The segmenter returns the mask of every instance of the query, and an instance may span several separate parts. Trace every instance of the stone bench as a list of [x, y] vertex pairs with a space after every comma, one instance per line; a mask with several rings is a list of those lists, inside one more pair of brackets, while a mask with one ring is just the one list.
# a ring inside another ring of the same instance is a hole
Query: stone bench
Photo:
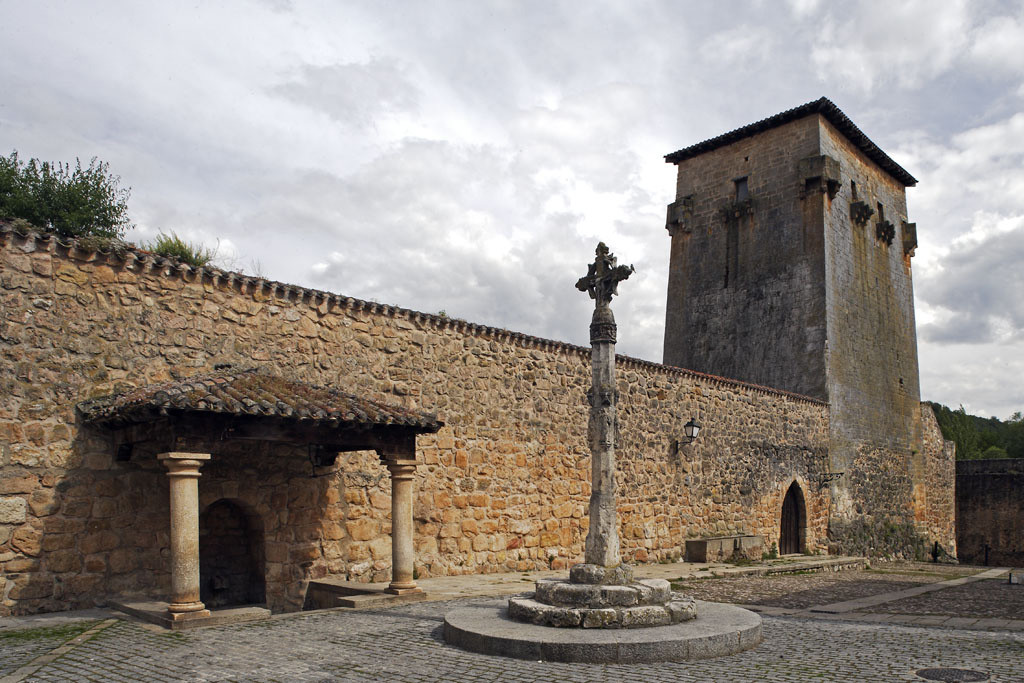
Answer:
[[758, 535], [732, 535], [699, 539], [687, 540], [685, 547], [685, 562], [719, 562], [742, 559], [755, 560], [761, 560], [764, 550], [764, 544], [763, 537]]

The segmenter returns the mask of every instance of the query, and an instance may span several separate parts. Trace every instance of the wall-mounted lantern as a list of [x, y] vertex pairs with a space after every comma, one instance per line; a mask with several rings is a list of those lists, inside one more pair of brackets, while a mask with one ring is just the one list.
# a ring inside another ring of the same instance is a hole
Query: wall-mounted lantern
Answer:
[[691, 443], [695, 441], [701, 429], [701, 425], [692, 418], [683, 426], [686, 443]]
[[680, 455], [681, 448], [694, 442], [701, 430], [701, 425], [692, 418], [683, 426], [683, 437], [673, 439], [670, 443], [670, 454], [674, 456]]
[[836, 481], [844, 475], [844, 472], [824, 472], [819, 474], [818, 479], [819, 489], [822, 489], [830, 485], [831, 482]]
[[822, 454], [821, 459], [820, 473], [817, 476], [819, 489], [823, 489], [839, 479], [844, 475], [844, 472], [831, 471], [830, 461], [828, 454]]

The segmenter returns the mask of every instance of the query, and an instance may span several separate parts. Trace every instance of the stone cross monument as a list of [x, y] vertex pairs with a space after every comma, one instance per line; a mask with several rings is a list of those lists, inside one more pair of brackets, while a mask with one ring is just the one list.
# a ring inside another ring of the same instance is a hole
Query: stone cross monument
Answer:
[[[592, 457], [592, 491], [589, 503], [589, 526], [585, 549], [585, 562], [570, 567], [569, 580], [554, 578], [538, 580], [534, 594], [511, 597], [508, 602], [508, 615], [512, 620], [547, 626], [598, 629], [638, 628], [677, 624], [697, 617], [695, 600], [671, 593], [669, 582], [663, 579], [634, 579], [632, 568], [620, 561], [616, 500], [615, 449], [617, 439], [616, 388], [614, 377], [616, 329], [610, 303], [619, 283], [634, 272], [633, 266], [619, 266], [604, 243], [598, 243], [595, 261], [576, 285], [579, 290], [588, 292], [595, 301], [595, 309], [590, 327], [592, 350], [592, 386], [588, 394], [590, 409], [588, 433]], [[588, 658], [570, 661], [593, 661]]]
[[617, 294], [617, 284], [635, 272], [633, 266], [620, 266], [602, 241], [597, 247], [595, 262], [589, 265], [587, 275], [579, 279], [575, 287], [581, 291], [587, 291], [596, 304], [590, 327], [592, 378], [592, 386], [588, 394], [590, 409], [588, 434], [592, 457], [592, 491], [589, 503], [589, 526], [585, 550], [585, 563], [611, 568], [620, 564], [616, 500], [615, 451], [617, 431], [615, 369], [616, 326], [610, 304], [613, 295]]

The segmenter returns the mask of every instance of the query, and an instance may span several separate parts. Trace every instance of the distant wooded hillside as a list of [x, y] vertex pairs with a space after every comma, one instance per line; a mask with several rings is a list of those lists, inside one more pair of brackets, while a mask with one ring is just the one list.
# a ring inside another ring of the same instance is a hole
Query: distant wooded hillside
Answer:
[[994, 417], [988, 418], [967, 414], [963, 407], [953, 410], [941, 404], [926, 402], [933, 408], [944, 438], [956, 442], [956, 456], [958, 460], [1000, 458], [1024, 458], [1024, 418], [1019, 410], [1005, 422]]

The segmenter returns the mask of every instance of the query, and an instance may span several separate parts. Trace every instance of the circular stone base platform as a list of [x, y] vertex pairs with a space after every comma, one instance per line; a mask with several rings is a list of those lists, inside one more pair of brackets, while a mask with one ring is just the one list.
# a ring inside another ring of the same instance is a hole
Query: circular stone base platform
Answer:
[[754, 612], [730, 605], [697, 601], [698, 619], [673, 625], [636, 629], [567, 629], [517, 622], [509, 619], [505, 600], [453, 610], [445, 615], [444, 640], [450, 644], [473, 652], [525, 659], [562, 662], [613, 663], [642, 663], [698, 660], [737, 653], [757, 646], [762, 640], [761, 617]]

